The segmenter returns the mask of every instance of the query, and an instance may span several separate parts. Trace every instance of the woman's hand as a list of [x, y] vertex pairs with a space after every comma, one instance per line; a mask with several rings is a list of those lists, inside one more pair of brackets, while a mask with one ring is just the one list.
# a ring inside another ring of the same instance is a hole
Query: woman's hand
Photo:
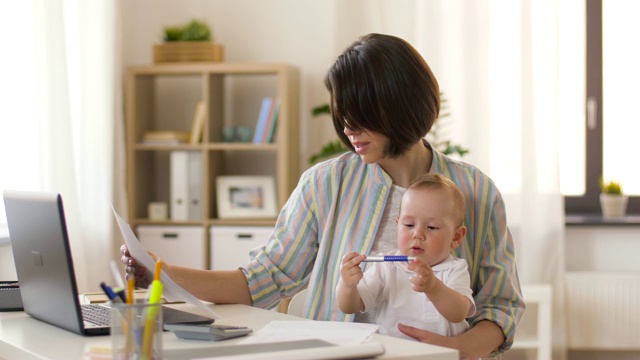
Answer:
[[[129, 251], [127, 246], [123, 244], [120, 249], [122, 255], [121, 260], [125, 266], [126, 278], [127, 280], [132, 277], [135, 279], [135, 283], [136, 287], [147, 288], [151, 283], [152, 279], [148, 275], [149, 273], [146, 268], [142, 265], [137, 263], [136, 259], [132, 257]], [[155, 261], [157, 257], [153, 254], [149, 253]]]
[[399, 323], [397, 328], [404, 334], [424, 343], [456, 349], [460, 352], [460, 359], [476, 359], [487, 356], [501, 346], [504, 342], [505, 338], [501, 328], [492, 321], [482, 320], [463, 334], [456, 336], [444, 336], [425, 330]]

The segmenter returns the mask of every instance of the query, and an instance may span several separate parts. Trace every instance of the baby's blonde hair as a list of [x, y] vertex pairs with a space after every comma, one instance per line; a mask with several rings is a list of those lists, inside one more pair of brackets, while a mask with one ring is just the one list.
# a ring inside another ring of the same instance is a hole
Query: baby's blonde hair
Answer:
[[431, 189], [442, 190], [450, 194], [454, 202], [455, 218], [460, 225], [464, 224], [465, 208], [465, 202], [464, 195], [458, 186], [450, 179], [440, 174], [434, 173], [428, 173], [418, 177], [411, 183], [407, 189], [407, 191], [413, 189]]

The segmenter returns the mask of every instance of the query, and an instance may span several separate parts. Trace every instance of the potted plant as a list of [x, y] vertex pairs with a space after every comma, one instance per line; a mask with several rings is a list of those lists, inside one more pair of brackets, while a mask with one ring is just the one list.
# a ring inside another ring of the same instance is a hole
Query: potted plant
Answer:
[[164, 28], [164, 43], [154, 45], [154, 63], [181, 62], [219, 62], [223, 61], [223, 49], [222, 45], [213, 41], [211, 29], [206, 22], [198, 20], [193, 20], [182, 26], [168, 26]]
[[[446, 100], [441, 92], [441, 111], [432, 128], [426, 138], [432, 145], [437, 150], [447, 155], [453, 154], [457, 154], [462, 158], [469, 150], [459, 145], [451, 144], [450, 140], [442, 139], [445, 125], [441, 120], [450, 115], [446, 110]], [[325, 159], [344, 153], [348, 150], [339, 139], [333, 140], [323, 145], [319, 152], [312, 154], [309, 160], [310, 165], [319, 161]], [[312, 108], [312, 115], [315, 117], [324, 114], [331, 114], [330, 106], [326, 103]]]
[[626, 211], [628, 199], [628, 195], [624, 195], [620, 182], [612, 181], [605, 182], [601, 177], [599, 182], [601, 190], [600, 199], [602, 213], [604, 218], [611, 218], [622, 217], [626, 215]]

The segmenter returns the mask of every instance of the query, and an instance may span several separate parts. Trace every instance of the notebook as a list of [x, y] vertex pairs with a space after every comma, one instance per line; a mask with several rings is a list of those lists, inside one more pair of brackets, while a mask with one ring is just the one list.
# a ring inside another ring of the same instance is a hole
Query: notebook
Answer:
[[[15, 191], [4, 190], [4, 199], [7, 221], [24, 310], [31, 317], [61, 328], [83, 335], [109, 335], [110, 308], [104, 304], [80, 304], [74, 268], [61, 195], [56, 193]], [[212, 323], [214, 319], [163, 306], [163, 323]], [[102, 312], [103, 321], [99, 323], [84, 320], [82, 315], [95, 311]]]

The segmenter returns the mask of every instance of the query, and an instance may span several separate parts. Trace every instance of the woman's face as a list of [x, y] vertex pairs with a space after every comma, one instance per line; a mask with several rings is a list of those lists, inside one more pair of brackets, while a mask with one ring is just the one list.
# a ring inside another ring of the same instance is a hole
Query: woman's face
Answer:
[[385, 150], [389, 140], [384, 135], [366, 130], [356, 130], [345, 127], [344, 132], [355, 149], [355, 151], [365, 163], [370, 164], [376, 163], [385, 158]]

